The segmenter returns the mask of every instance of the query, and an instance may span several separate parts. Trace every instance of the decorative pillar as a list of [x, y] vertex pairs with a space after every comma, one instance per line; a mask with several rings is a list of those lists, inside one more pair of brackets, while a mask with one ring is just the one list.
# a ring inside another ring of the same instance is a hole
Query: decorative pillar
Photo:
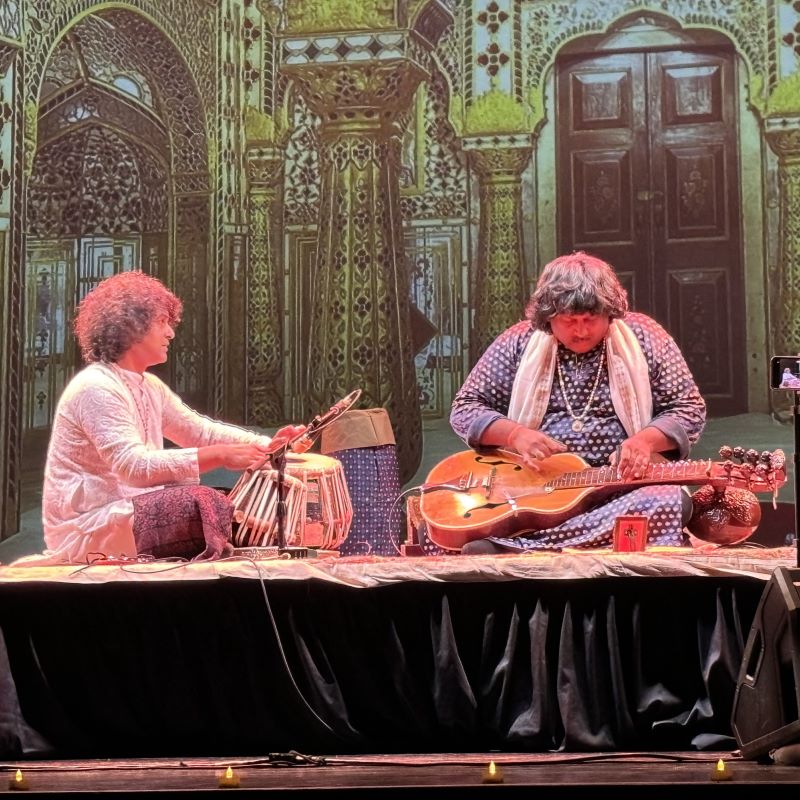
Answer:
[[479, 178], [479, 194], [480, 210], [477, 259], [473, 303], [475, 310], [470, 356], [473, 363], [500, 332], [520, 320], [528, 292], [524, 256], [522, 230], [522, 173], [529, 163], [532, 151], [529, 135], [497, 135], [464, 139], [464, 147]]
[[787, 118], [767, 118], [765, 122], [766, 137], [770, 146], [779, 158], [780, 217], [779, 228], [779, 256], [771, 299], [772, 309], [772, 342], [774, 354], [800, 355], [800, 117]]
[[247, 380], [245, 419], [247, 423], [262, 426], [277, 425], [285, 421], [281, 388], [283, 357], [281, 285], [282, 280], [280, 248], [282, 232], [283, 200], [284, 154], [283, 148], [250, 143], [246, 152], [246, 164], [248, 184], [247, 207], [249, 226], [249, 263], [247, 309], [247, 335], [246, 350]]
[[[322, 117], [320, 166], [321, 172], [320, 218], [318, 223], [317, 272], [310, 329], [308, 392], [312, 408], [324, 409], [357, 387], [362, 389], [361, 407], [386, 407], [397, 436], [398, 456], [404, 481], [415, 473], [421, 457], [421, 417], [411, 343], [409, 308], [410, 281], [403, 251], [399, 196], [399, 142], [393, 124], [397, 111], [408, 106], [422, 74], [409, 62], [370, 66], [346, 65], [334, 70], [324, 67], [298, 81], [311, 108]], [[365, 107], [351, 112], [344, 103]], [[329, 109], [315, 101], [331, 102]]]
[[[23, 173], [25, 137], [22, 70], [23, 62], [22, 50], [8, 42], [0, 41], [0, 284], [3, 288], [0, 298], [0, 378], [3, 388], [0, 398], [0, 539], [15, 533], [19, 529], [23, 412], [23, 320], [22, 315], [24, 283], [24, 185], [26, 177]], [[0, 34], [21, 39], [18, 15], [11, 10], [1, 22], [7, 26]]]
[[[247, 397], [247, 376], [244, 361], [248, 338], [247, 322], [248, 244], [249, 232], [247, 224], [227, 223], [224, 227], [224, 258], [225, 270], [223, 286], [227, 300], [225, 326], [226, 348], [224, 356], [226, 377], [224, 403], [225, 419], [242, 423], [246, 417]], [[242, 206], [244, 202], [246, 192], [242, 189]]]
[[207, 185], [209, 178], [205, 175], [173, 176], [175, 194], [172, 229], [174, 233], [174, 260], [167, 265], [167, 283], [175, 288], [186, 309], [190, 309], [177, 329], [169, 363], [172, 385], [186, 403], [202, 411], [208, 411], [210, 403], [207, 363], [209, 302], [206, 288], [209, 206], [208, 195], [191, 190], [192, 184]]
[[383, 30], [348, 34], [343, 19], [335, 20], [339, 30], [300, 37], [297, 32], [322, 23], [319, 3], [288, 6], [295, 34], [282, 39], [281, 71], [292, 80], [313, 112], [319, 116], [321, 187], [316, 274], [308, 356], [308, 391], [311, 412], [323, 410], [355, 388], [362, 389], [361, 407], [386, 407], [396, 435], [401, 481], [408, 481], [419, 466], [422, 448], [420, 404], [411, 342], [409, 273], [404, 254], [399, 189], [401, 116], [409, 111], [417, 85], [429, 77], [427, 65], [431, 50], [453, 16], [438, 0], [415, 4], [415, 18], [405, 28], [410, 2], [395, 3], [368, 3], [373, 25], [383, 24]]

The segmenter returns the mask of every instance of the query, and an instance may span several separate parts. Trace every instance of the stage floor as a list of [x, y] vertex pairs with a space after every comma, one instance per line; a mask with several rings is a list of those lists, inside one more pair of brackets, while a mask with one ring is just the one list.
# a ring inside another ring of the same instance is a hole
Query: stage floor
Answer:
[[339, 556], [335, 552], [310, 558], [294, 559], [275, 555], [256, 558], [237, 557], [208, 562], [130, 560], [116, 563], [97, 562], [87, 565], [50, 565], [36, 556], [20, 560], [9, 566], [0, 565], [0, 583], [52, 582], [73, 584], [142, 581], [190, 581], [229, 578], [268, 580], [320, 580], [353, 588], [370, 588], [410, 581], [433, 581], [474, 582], [536, 579], [565, 580], [605, 577], [749, 577], [768, 580], [775, 567], [797, 567], [797, 550], [793, 547], [767, 548], [753, 547], [723, 548], [704, 544], [701, 548], [655, 547], [636, 553], [619, 553], [601, 550], [565, 550], [559, 553], [547, 552], [475, 556], [454, 555], [413, 557]]
[[[770, 795], [788, 796], [800, 781], [800, 767], [742, 761], [730, 752], [614, 753], [584, 754], [474, 753], [468, 754], [340, 756], [309, 757], [290, 754], [274, 754], [260, 758], [221, 760], [217, 759], [44, 761], [3, 764], [3, 790], [14, 778], [18, 765], [30, 794], [112, 793], [119, 795], [158, 792], [160, 796], [193, 793], [220, 793], [220, 779], [230, 766], [241, 791], [269, 793], [271, 797], [310, 793], [329, 796], [408, 796], [420, 790], [438, 797], [470, 797], [502, 788], [504, 795], [536, 792], [536, 798], [585, 796], [603, 789], [631, 797], [674, 796], [676, 792], [698, 796], [701, 792], [722, 791], [728, 796], [749, 796], [759, 787], [769, 787]], [[484, 780], [491, 760], [501, 781], [493, 790]], [[729, 780], [715, 782], [720, 758]]]

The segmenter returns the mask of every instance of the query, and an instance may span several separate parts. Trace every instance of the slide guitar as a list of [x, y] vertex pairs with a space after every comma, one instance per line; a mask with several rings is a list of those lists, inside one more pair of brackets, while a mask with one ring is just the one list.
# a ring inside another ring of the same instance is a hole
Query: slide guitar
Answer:
[[579, 456], [567, 453], [556, 454], [540, 462], [541, 472], [530, 469], [513, 451], [494, 449], [481, 451], [467, 450], [447, 457], [434, 467], [421, 487], [420, 512], [427, 525], [430, 539], [443, 548], [457, 550], [470, 541], [490, 537], [512, 537], [522, 533], [554, 527], [602, 502], [606, 497], [621, 491], [656, 484], [703, 485], [744, 488], [756, 492], [776, 492], [786, 481], [784, 452], [780, 450], [758, 454], [753, 450], [751, 460], [742, 463], [726, 460], [721, 462], [703, 461], [651, 462], [642, 478], [625, 481], [619, 479], [616, 468], [611, 466], [591, 467]]

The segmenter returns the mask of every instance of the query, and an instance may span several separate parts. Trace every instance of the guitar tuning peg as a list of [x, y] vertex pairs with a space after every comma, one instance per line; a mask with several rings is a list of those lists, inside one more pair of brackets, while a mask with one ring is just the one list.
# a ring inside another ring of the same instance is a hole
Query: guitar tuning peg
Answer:
[[755, 467], [755, 472], [760, 476], [765, 478], [769, 471], [769, 466], [763, 462], [759, 462]]
[[760, 456], [760, 460], [764, 463], [768, 465], [770, 464], [773, 456], [772, 452], [766, 450], [761, 452]]
[[743, 460], [745, 455], [745, 450], [742, 446], [737, 446], [733, 448], [733, 456], [739, 460]]
[[723, 460], [730, 459], [733, 454], [733, 448], [727, 445], [724, 445], [719, 448], [719, 455]]
[[754, 465], [758, 463], [759, 457], [759, 452], [752, 448], [747, 450], [745, 457], [746, 461]]

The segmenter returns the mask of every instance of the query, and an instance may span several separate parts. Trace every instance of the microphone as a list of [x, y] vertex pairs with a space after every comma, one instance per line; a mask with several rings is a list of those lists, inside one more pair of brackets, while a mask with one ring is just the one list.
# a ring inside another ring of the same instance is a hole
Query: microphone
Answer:
[[303, 433], [289, 443], [291, 450], [297, 454], [305, 453], [313, 446], [316, 435], [326, 426], [343, 414], [357, 401], [361, 394], [361, 389], [356, 389], [333, 405], [329, 411], [314, 417]]
[[361, 389], [356, 389], [347, 395], [332, 406], [329, 411], [315, 417], [309, 425], [308, 431], [314, 432], [329, 424], [344, 413], [357, 401], [361, 394]]

